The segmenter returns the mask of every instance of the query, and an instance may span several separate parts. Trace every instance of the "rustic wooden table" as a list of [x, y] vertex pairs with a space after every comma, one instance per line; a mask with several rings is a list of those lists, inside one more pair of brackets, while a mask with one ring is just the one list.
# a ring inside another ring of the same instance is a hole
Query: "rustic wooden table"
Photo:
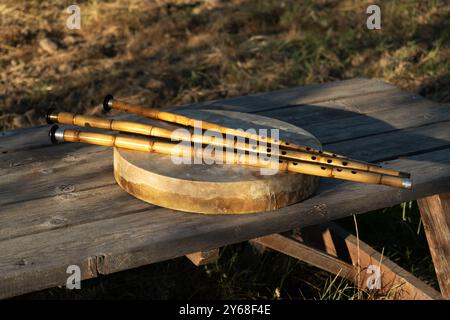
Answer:
[[[383, 290], [397, 288], [395, 296], [399, 298], [450, 298], [450, 108], [402, 91], [384, 82], [364, 79], [354, 79], [210, 102], [184, 107], [191, 108], [215, 108], [255, 113], [280, 119], [302, 127], [318, 137], [326, 149], [363, 160], [382, 163], [413, 174], [414, 188], [410, 191], [378, 186], [323, 179], [317, 194], [308, 200], [273, 212], [236, 216], [208, 216], [178, 212], [150, 205], [130, 196], [117, 186], [112, 173], [112, 149], [78, 144], [50, 145], [47, 126], [0, 133], [0, 297], [9, 297], [41, 289], [65, 284], [68, 276], [66, 272], [69, 265], [80, 265], [82, 280], [185, 255], [198, 264], [213, 260], [221, 246], [249, 240], [256, 245], [275, 249], [330, 271], [355, 280], [362, 287], [370, 274], [366, 272], [370, 264], [381, 266]], [[379, 254], [367, 245], [328, 221], [393, 205], [419, 198], [419, 205], [440, 287], [441, 294]], [[339, 256], [335, 234], [339, 236], [349, 255], [347, 261]], [[321, 235], [321, 245], [307, 239], [310, 233]], [[295, 236], [287, 230], [299, 230]], [[304, 227], [321, 224], [313, 229]]]

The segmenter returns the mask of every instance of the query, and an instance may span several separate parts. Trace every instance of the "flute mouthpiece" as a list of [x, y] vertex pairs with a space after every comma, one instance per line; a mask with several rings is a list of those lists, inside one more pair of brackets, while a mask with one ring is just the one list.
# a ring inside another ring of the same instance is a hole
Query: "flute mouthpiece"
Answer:
[[56, 122], [57, 122], [57, 113], [53, 112], [56, 111], [52, 108], [49, 108], [46, 114], [46, 120], [48, 124], [52, 124]]
[[402, 183], [403, 188], [407, 189], [411, 189], [412, 187], [412, 179], [408, 178], [403, 178]]
[[106, 112], [110, 111], [112, 107], [112, 103], [114, 98], [111, 94], [109, 94], [105, 96], [103, 103], [103, 108]]

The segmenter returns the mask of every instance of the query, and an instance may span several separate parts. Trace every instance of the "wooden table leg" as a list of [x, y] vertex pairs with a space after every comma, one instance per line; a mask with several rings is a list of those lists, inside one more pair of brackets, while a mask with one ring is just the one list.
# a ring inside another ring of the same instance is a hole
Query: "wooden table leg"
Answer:
[[433, 262], [441, 292], [444, 298], [450, 299], [450, 233], [449, 229], [450, 223], [450, 193], [435, 195], [417, 200], [420, 211], [421, 217]]
[[[369, 282], [375, 277], [373, 272], [376, 268], [379, 273], [379, 287], [378, 292], [394, 299], [442, 299], [441, 294], [381, 254], [334, 223], [327, 224], [308, 228], [300, 231], [301, 233], [294, 237], [286, 235], [276, 234], [254, 239], [251, 241], [288, 255], [330, 272], [351, 280], [359, 287], [365, 290], [369, 288]], [[312, 238], [321, 238], [316, 241]]]
[[210, 250], [196, 252], [189, 254], [185, 255], [194, 265], [199, 266], [208, 264], [213, 263], [217, 261], [219, 257], [219, 248], [218, 248]]

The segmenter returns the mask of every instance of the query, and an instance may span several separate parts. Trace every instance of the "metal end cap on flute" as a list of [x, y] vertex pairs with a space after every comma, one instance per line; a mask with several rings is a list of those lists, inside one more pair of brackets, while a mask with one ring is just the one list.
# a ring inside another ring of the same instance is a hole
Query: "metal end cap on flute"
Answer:
[[402, 181], [402, 187], [406, 189], [412, 189], [412, 179], [408, 178], [403, 178]]
[[112, 107], [112, 103], [114, 98], [111, 94], [107, 94], [109, 95], [105, 96], [103, 103], [103, 108], [106, 112], [110, 111]]
[[53, 125], [50, 130], [49, 132], [49, 136], [52, 143], [55, 144], [59, 142], [64, 141], [64, 129], [60, 129], [58, 125]]
[[48, 124], [52, 124], [56, 122], [57, 122], [57, 114], [53, 108], [49, 108], [46, 114], [46, 120]]

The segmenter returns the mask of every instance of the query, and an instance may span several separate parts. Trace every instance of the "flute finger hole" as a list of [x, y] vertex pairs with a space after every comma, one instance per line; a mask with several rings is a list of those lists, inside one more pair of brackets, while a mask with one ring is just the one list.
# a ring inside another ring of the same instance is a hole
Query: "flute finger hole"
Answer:
[[338, 168], [337, 170], [338, 172], [342, 172], [342, 169]]
[[286, 155], [286, 151], [282, 151], [282, 155]]
[[299, 164], [297, 162], [293, 162], [294, 167], [295, 166]]
[[326, 170], [326, 167], [321, 166], [322, 171], [323, 170]]
[[267, 148], [267, 152], [271, 152], [271, 148]]
[[316, 160], [318, 158], [314, 156], [311, 157], [312, 160]]
[[332, 163], [332, 160], [327, 160], [327, 163]]
[[357, 172], [352, 170], [351, 172], [352, 174], [356, 174]]
[[344, 166], [347, 166], [348, 164], [348, 162], [342, 162], [343, 167]]

